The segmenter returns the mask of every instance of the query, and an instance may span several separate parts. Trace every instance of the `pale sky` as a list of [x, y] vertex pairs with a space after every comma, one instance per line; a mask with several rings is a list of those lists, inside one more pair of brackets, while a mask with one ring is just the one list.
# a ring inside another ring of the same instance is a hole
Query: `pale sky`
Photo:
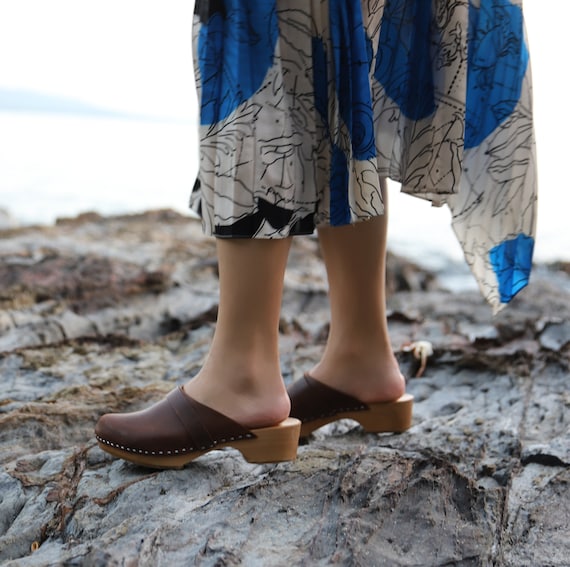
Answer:
[[192, 60], [191, 26], [194, 1], [188, 0], [0, 0], [0, 87], [16, 87], [68, 96], [103, 106], [135, 113], [166, 114], [188, 118], [195, 111]]

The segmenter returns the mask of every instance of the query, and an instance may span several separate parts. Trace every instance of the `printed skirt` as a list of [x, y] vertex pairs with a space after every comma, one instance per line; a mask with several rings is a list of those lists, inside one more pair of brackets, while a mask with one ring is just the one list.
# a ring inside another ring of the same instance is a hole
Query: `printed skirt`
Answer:
[[384, 213], [380, 179], [385, 176], [401, 183], [402, 191], [451, 208], [453, 228], [485, 298], [498, 310], [529, 282], [535, 231], [537, 192], [529, 57], [520, 0], [196, 0], [193, 31], [195, 70], [200, 109], [200, 163], [198, 179], [191, 196], [191, 207], [201, 216], [205, 233], [227, 238], [277, 238], [312, 233], [315, 227], [327, 225], [339, 226], [368, 219]]

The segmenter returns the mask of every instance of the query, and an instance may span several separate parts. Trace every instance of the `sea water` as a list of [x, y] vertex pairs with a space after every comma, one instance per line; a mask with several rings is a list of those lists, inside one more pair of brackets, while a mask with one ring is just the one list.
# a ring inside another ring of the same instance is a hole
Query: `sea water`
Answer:
[[102, 214], [117, 214], [168, 206], [184, 213], [197, 170], [197, 142], [195, 125], [183, 122], [168, 122], [86, 117], [79, 115], [15, 113], [0, 113], [0, 207], [5, 208], [20, 224], [53, 223], [57, 217], [74, 215], [86, 211], [96, 211]]

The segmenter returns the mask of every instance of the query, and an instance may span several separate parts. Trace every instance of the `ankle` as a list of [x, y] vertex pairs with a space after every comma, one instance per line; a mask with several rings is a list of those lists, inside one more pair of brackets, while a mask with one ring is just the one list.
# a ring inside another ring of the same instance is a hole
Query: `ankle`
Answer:
[[373, 402], [390, 401], [398, 398], [404, 394], [406, 385], [405, 379], [391, 350], [377, 350], [373, 352], [339, 352], [328, 348], [322, 359], [309, 373], [314, 378], [340, 391], [353, 396], [363, 402]]
[[246, 373], [242, 371], [228, 372], [229, 365], [221, 372], [213, 372], [211, 367], [205, 366], [196, 377], [185, 384], [184, 389], [187, 394], [201, 403], [223, 414], [244, 426], [250, 428], [262, 427], [276, 424], [287, 418], [290, 411], [290, 402], [280, 372], [264, 372], [257, 370], [251, 373]]

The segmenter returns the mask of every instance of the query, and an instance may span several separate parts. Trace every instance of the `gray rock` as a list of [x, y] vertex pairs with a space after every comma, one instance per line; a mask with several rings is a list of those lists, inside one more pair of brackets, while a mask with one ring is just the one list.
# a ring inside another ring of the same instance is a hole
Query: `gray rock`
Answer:
[[[97, 447], [92, 426], [103, 412], [144, 408], [198, 371], [208, 350], [217, 311], [217, 268], [212, 241], [201, 236], [199, 223], [166, 211], [108, 219], [91, 215], [60, 221], [56, 227], [16, 229], [0, 242], [0, 383], [0, 559], [8, 566], [96, 565], [347, 565], [567, 565], [570, 554], [568, 379], [569, 358], [565, 321], [570, 320], [569, 288], [539, 279], [495, 319], [477, 293], [448, 293], [430, 275], [391, 255], [390, 331], [393, 347], [407, 377], [415, 375], [418, 361], [401, 346], [412, 341], [429, 340], [435, 348], [422, 378], [409, 378], [408, 389], [415, 396], [414, 427], [400, 435], [367, 435], [354, 421], [340, 421], [316, 431], [294, 462], [275, 465], [249, 465], [236, 450], [211, 451], [180, 471], [151, 471], [112, 458]], [[286, 382], [295, 379], [319, 359], [329, 329], [326, 278], [315, 239], [295, 239], [288, 267], [280, 326], [281, 363]], [[91, 284], [85, 275], [102, 266]], [[116, 283], [106, 292], [113, 273]]]
[[570, 343], [570, 321], [564, 321], [564, 322], [548, 325], [545, 331], [540, 335], [540, 342], [543, 347], [554, 351], [558, 351]]

